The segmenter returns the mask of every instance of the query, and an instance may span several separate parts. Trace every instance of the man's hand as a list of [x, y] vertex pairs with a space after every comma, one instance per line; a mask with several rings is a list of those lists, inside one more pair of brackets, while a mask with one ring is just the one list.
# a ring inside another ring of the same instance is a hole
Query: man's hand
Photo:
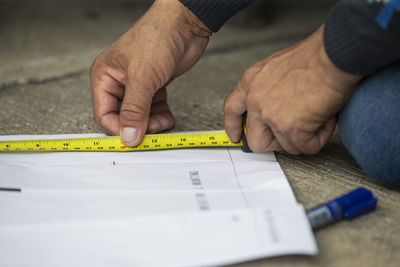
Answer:
[[239, 141], [242, 129], [242, 115], [247, 110], [247, 118], [246, 123], [248, 144], [253, 152], [264, 152], [284, 149], [291, 154], [314, 154], [320, 151], [327, 142], [334, 130], [336, 123], [336, 116], [362, 77], [344, 72], [334, 66], [326, 54], [323, 43], [323, 26], [312, 35], [302, 42], [278, 52], [269, 57], [254, 64], [246, 71], [226, 99], [224, 107], [225, 117], [225, 128], [230, 138], [234, 142]]
[[177, 0], [157, 0], [141, 19], [137, 22], [105, 51], [96, 58], [91, 67], [91, 83], [95, 120], [108, 134], [120, 135], [123, 142], [129, 146], [135, 146], [139, 144], [146, 132], [157, 132], [173, 127], [174, 121], [166, 101], [166, 86], [175, 78], [188, 70], [196, 63], [203, 53], [211, 33], [207, 27], [192, 13]]

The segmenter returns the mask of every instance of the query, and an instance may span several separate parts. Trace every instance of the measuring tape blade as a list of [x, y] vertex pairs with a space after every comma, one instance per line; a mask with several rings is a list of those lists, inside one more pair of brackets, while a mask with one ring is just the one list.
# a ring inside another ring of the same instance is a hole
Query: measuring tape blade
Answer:
[[9, 141], [0, 141], [0, 151], [4, 152], [11, 151], [135, 151], [158, 150], [182, 148], [213, 147], [242, 146], [244, 142], [235, 143], [231, 142], [225, 130], [219, 131], [194, 132], [186, 133], [149, 134], [144, 136], [143, 141], [136, 147], [128, 147], [122, 143], [119, 136], [94, 137], [86, 138], [57, 139], [35, 140]]

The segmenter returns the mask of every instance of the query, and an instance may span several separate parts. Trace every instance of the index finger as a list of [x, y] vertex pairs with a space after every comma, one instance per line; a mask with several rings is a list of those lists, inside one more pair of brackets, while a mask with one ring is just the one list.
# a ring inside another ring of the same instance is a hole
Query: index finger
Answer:
[[100, 69], [92, 71], [91, 76], [92, 97], [94, 114], [95, 121], [100, 125], [107, 134], [119, 135], [119, 111], [124, 92], [124, 86], [123, 81], [124, 79], [123, 74], [116, 70], [110, 69], [106, 70]]
[[230, 94], [226, 98], [224, 104], [224, 126], [227, 133], [229, 137], [232, 142], [239, 142], [241, 137], [242, 132], [243, 114], [247, 111], [246, 102], [247, 90], [244, 89], [241, 80], [235, 86]]

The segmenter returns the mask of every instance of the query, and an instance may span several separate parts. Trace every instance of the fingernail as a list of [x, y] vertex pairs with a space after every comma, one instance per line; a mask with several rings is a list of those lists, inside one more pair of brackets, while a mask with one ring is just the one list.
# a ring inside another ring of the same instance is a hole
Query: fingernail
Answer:
[[137, 129], [132, 127], [126, 127], [122, 129], [121, 137], [122, 141], [126, 144], [130, 144], [134, 142], [137, 138], [138, 134], [137, 133]]

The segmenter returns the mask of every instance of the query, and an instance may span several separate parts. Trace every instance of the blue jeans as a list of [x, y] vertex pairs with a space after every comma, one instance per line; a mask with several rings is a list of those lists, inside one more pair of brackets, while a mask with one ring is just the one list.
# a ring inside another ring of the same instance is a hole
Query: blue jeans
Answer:
[[368, 176], [380, 182], [391, 186], [400, 187], [400, 62], [389, 66], [362, 81], [339, 114], [339, 130], [342, 141], [345, 146]]

